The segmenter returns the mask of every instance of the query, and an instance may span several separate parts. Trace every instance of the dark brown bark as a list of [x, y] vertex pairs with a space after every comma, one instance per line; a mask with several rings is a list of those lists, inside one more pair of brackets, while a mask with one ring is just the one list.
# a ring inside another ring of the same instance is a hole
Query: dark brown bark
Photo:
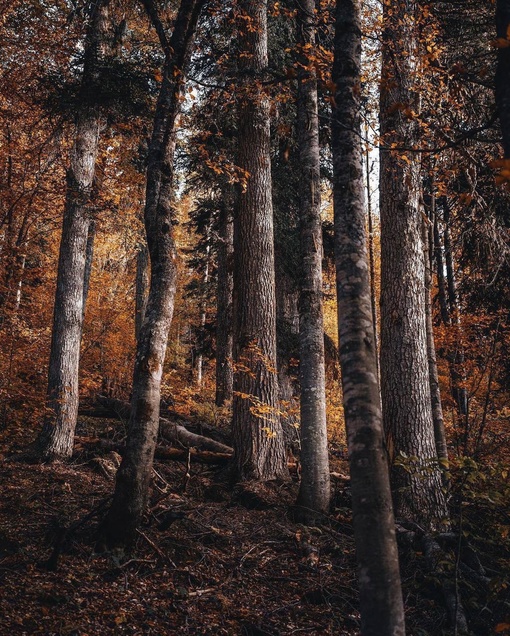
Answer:
[[96, 231], [96, 222], [92, 219], [91, 219], [88, 230], [86, 250], [84, 274], [83, 291], [83, 296], [82, 319], [83, 321], [85, 319], [85, 315], [92, 271], [92, 267], [94, 251], [94, 246]]
[[392, 468], [392, 486], [396, 516], [416, 522], [428, 530], [437, 528], [449, 518], [435, 446], [428, 363], [422, 230], [422, 215], [419, 203], [421, 178], [419, 153], [388, 149], [413, 147], [419, 141], [416, 119], [412, 113], [418, 111], [418, 100], [413, 88], [413, 78], [417, 72], [416, 63], [418, 56], [416, 2], [409, 0], [403, 3], [393, 2], [384, 5], [383, 20], [383, 43], [380, 111], [380, 127], [384, 146], [380, 158], [381, 272], [381, 389], [385, 431]]
[[138, 341], [145, 315], [147, 303], [147, 292], [149, 284], [149, 257], [147, 247], [144, 243], [138, 246], [137, 257], [136, 281], [135, 304], [135, 336]]
[[235, 264], [234, 273], [234, 372], [233, 435], [236, 477], [240, 480], [268, 480], [288, 475], [283, 434], [278, 411], [278, 385], [276, 367], [276, 317], [273, 220], [270, 145], [269, 101], [256, 79], [262, 78], [268, 63], [267, 52], [267, 0], [242, 0], [238, 3], [239, 15], [239, 54], [240, 92], [238, 98], [238, 164], [246, 175], [246, 182], [240, 187], [234, 223]]
[[393, 636], [405, 634], [404, 618], [396, 540], [386, 453], [385, 452], [373, 326], [367, 246], [360, 119], [361, 18], [359, 0], [337, 0], [337, 8], [333, 78], [335, 89], [332, 130], [332, 142], [334, 177], [335, 252], [338, 304], [339, 336], [344, 408], [349, 453], [354, 529], [359, 576], [362, 632], [364, 636]]
[[86, 289], [85, 282], [88, 236], [91, 221], [90, 209], [99, 138], [100, 118], [100, 109], [91, 99], [97, 80], [98, 68], [105, 40], [108, 0], [100, 0], [93, 7], [85, 43], [85, 59], [80, 98], [80, 104], [76, 119], [76, 130], [67, 177], [66, 198], [58, 268], [48, 380], [47, 400], [49, 413], [35, 445], [37, 454], [45, 460], [64, 459], [70, 457], [72, 453], [78, 406], [78, 379], [81, 339]]
[[500, 120], [504, 153], [505, 159], [510, 159], [510, 48], [508, 45], [510, 38], [510, 0], [497, 0], [496, 7], [496, 27], [498, 42], [499, 42], [497, 68], [495, 80], [495, 91], [496, 103]]
[[175, 214], [173, 203], [173, 159], [175, 144], [175, 123], [180, 107], [185, 71], [190, 54], [192, 41], [203, 0], [183, 0], [180, 4], [165, 63], [163, 78], [155, 114], [153, 131], [148, 156], [146, 200], [144, 216], [151, 267], [150, 287], [145, 317], [137, 344], [128, 438], [124, 457], [118, 472], [113, 502], [102, 529], [102, 542], [108, 547], [129, 545], [134, 539], [148, 499], [154, 454], [159, 426], [160, 388], [168, 336], [173, 313], [176, 282], [176, 251], [173, 233]]
[[232, 211], [228, 203], [224, 203], [220, 209], [219, 224], [219, 236], [217, 278], [217, 320], [216, 343], [216, 394], [215, 401], [217, 406], [222, 406], [232, 399], [233, 381], [232, 355], [233, 335], [232, 327], [233, 279], [233, 222]]
[[433, 326], [432, 303], [431, 297], [432, 279], [431, 264], [433, 260], [432, 255], [432, 246], [430, 241], [429, 222], [425, 220], [424, 214], [423, 231], [424, 253], [425, 264], [424, 266], [425, 280], [425, 304], [427, 339], [427, 354], [428, 358], [432, 413], [433, 421], [436, 452], [441, 464], [443, 471], [448, 468], [448, 455], [438, 373]]
[[315, 39], [315, 0], [302, 0], [298, 9], [298, 43], [302, 50], [300, 63], [306, 68], [301, 70], [298, 79], [298, 110], [297, 131], [301, 171], [300, 190], [301, 246], [302, 261], [299, 322], [300, 340], [300, 380], [301, 480], [297, 503], [301, 519], [312, 524], [319, 516], [328, 512], [330, 503], [330, 482], [327, 437], [323, 309], [322, 276], [322, 228], [320, 210], [320, 162], [317, 90], [317, 80], [312, 62]]

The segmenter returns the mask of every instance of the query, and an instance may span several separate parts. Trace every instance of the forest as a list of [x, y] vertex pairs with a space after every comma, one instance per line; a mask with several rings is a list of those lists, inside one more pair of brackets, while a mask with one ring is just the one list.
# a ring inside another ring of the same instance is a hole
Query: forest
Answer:
[[0, 634], [90, 636], [97, 634], [287, 636], [298, 634], [385, 636], [510, 635], [510, 0], [0, 0]]

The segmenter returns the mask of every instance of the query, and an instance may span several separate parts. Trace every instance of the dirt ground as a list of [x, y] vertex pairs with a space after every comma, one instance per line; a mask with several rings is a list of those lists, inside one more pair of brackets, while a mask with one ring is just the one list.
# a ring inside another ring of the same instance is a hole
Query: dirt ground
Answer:
[[[116, 456], [110, 453], [99, 460], [89, 452], [79, 451], [70, 464], [46, 466], [12, 461], [12, 446], [3, 445], [0, 466], [0, 634], [63, 636], [89, 636], [115, 634], [148, 635], [205, 635], [288, 636], [296, 634], [353, 635], [359, 633], [356, 572], [346, 480], [335, 480], [334, 510], [319, 528], [306, 528], [290, 520], [289, 509], [296, 496], [297, 482], [274, 485], [263, 490], [231, 491], [220, 469], [193, 463], [189, 476], [184, 462], [156, 462], [150, 513], [146, 516], [135, 547], [130, 554], [95, 553], [96, 528], [112, 491]], [[420, 569], [420, 554], [402, 564], [409, 635], [444, 634], [447, 627], [440, 596]], [[486, 597], [474, 603], [479, 634], [492, 633], [506, 610], [500, 593], [497, 617]], [[90, 422], [81, 422], [81, 433], [92, 434]], [[60, 542], [58, 558], [54, 547]], [[64, 531], [74, 524], [73, 533]]]

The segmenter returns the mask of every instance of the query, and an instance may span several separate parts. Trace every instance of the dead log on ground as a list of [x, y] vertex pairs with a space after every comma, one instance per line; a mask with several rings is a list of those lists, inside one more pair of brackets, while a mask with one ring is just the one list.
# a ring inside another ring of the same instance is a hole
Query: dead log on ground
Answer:
[[[160, 418], [160, 434], [168, 440], [173, 443], [179, 444], [185, 448], [194, 448], [200, 451], [209, 451], [214, 453], [233, 454], [233, 448], [207, 437], [190, 432], [183, 426], [161, 417]], [[102, 396], [98, 396], [97, 400], [100, 405], [109, 411], [118, 418], [126, 421], [130, 419], [131, 408], [129, 403], [113, 398], [106, 398]]]

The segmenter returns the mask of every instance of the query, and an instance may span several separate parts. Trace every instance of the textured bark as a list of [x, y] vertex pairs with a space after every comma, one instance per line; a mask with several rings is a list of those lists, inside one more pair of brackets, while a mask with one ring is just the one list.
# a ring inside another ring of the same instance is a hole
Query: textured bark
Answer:
[[[510, 159], [510, 48], [507, 44], [498, 47], [498, 54], [497, 69], [495, 79], [495, 91], [496, 103], [500, 120], [504, 153], [505, 159]], [[510, 0], [497, 0], [496, 7], [496, 28], [498, 41], [500, 39], [501, 43], [510, 41]]]
[[173, 159], [175, 144], [175, 124], [180, 108], [184, 74], [190, 54], [192, 40], [203, 0], [182, 0], [168, 47], [163, 78], [155, 114], [153, 131], [148, 156], [146, 200], [144, 216], [151, 267], [150, 287], [145, 317], [139, 336], [134, 370], [131, 409], [126, 449], [117, 477], [113, 502], [102, 528], [102, 542], [108, 547], [129, 545], [134, 539], [147, 502], [159, 425], [160, 389], [168, 336], [173, 313], [176, 282], [176, 251], [172, 227], [175, 217], [173, 202]]
[[233, 221], [231, 209], [228, 203], [223, 205], [220, 211], [219, 226], [219, 238], [217, 276], [217, 318], [216, 347], [216, 394], [215, 401], [217, 406], [221, 406], [232, 399], [233, 381], [232, 355], [233, 335], [232, 327], [233, 279]]
[[385, 451], [373, 325], [367, 247], [360, 120], [360, 93], [361, 33], [360, 5], [358, 0], [337, 0], [337, 8], [333, 78], [336, 87], [332, 123], [332, 143], [334, 178], [335, 252], [338, 304], [339, 336], [344, 408], [349, 453], [354, 529], [359, 577], [362, 631], [363, 636], [393, 636], [405, 634], [404, 618], [396, 540], [386, 453]]
[[80, 98], [80, 104], [76, 119], [76, 131], [67, 178], [66, 198], [59, 258], [48, 379], [47, 399], [49, 412], [35, 446], [39, 456], [45, 460], [64, 459], [70, 457], [72, 453], [78, 406], [78, 381], [80, 349], [84, 309], [86, 264], [92, 190], [99, 140], [100, 108], [91, 101], [97, 79], [98, 67], [106, 33], [106, 25], [108, 0], [100, 0], [93, 7], [85, 45], [85, 59]]
[[135, 336], [138, 341], [145, 316], [147, 301], [147, 291], [149, 284], [149, 257], [146, 245], [140, 245], [138, 249], [137, 256], [136, 284], [135, 301]]
[[276, 318], [273, 215], [271, 192], [269, 101], [254, 78], [262, 77], [267, 65], [267, 0], [240, 0], [239, 5], [239, 49], [240, 93], [238, 99], [238, 127], [239, 133], [238, 164], [246, 173], [246, 183], [240, 188], [234, 223], [235, 264], [234, 273], [234, 368], [233, 433], [236, 478], [240, 480], [269, 480], [287, 475], [284, 441], [278, 410], [278, 385], [276, 369]]
[[315, 0], [301, 0], [298, 11], [298, 42], [303, 51], [301, 62], [306, 69], [301, 70], [298, 80], [298, 110], [297, 131], [301, 171], [300, 190], [301, 242], [302, 263], [300, 299], [300, 370], [301, 464], [302, 468], [300, 488], [297, 503], [303, 521], [313, 523], [317, 516], [328, 512], [330, 503], [330, 483], [327, 438], [322, 277], [322, 228], [320, 210], [320, 157], [316, 74], [310, 61], [315, 43]]
[[410, 1], [384, 4], [383, 45], [380, 108], [380, 126], [383, 144], [380, 160], [381, 270], [381, 388], [386, 438], [392, 466], [392, 485], [396, 515], [418, 523], [427, 529], [434, 529], [449, 518], [436, 451], [433, 426], [427, 350], [422, 222], [420, 206], [420, 158], [418, 153], [389, 149], [411, 147], [417, 143], [418, 135], [414, 113], [418, 108], [418, 99], [413, 90], [412, 81], [418, 56], [417, 45], [416, 2]]

